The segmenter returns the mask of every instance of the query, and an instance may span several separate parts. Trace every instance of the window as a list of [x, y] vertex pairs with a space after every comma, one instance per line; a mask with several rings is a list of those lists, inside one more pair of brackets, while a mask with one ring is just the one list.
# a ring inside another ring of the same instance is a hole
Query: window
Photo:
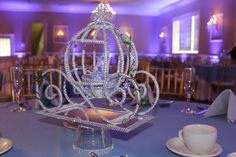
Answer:
[[9, 34], [11, 35], [4, 35], [0, 34], [0, 57], [5, 56], [11, 56], [11, 54], [13, 51], [13, 35]]
[[191, 12], [193, 13], [188, 13], [174, 18], [172, 24], [173, 31], [172, 32], [172, 51], [174, 54], [187, 53], [192, 54], [196, 54], [198, 53], [199, 33], [199, 12]]

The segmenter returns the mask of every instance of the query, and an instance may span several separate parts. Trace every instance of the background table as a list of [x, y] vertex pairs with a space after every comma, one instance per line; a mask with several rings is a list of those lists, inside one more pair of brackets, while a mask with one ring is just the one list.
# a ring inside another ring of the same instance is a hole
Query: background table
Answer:
[[[187, 103], [175, 101], [170, 107], [160, 108], [159, 109], [155, 108], [151, 113], [156, 115], [154, 119], [148, 123], [127, 134], [113, 131], [112, 132], [114, 147], [113, 151], [103, 157], [109, 157], [126, 154], [130, 157], [173, 157], [178, 156], [167, 149], [165, 145], [166, 141], [173, 137], [176, 137], [178, 132], [183, 126], [194, 123], [200, 123], [214, 125], [218, 130], [218, 142], [223, 148], [223, 153], [219, 156], [224, 157], [231, 152], [236, 151], [236, 124], [228, 123], [225, 116], [221, 117], [205, 118], [195, 115], [187, 115], [179, 111], [186, 106]], [[80, 155], [74, 152], [72, 148], [72, 144], [76, 137], [76, 131], [68, 129], [62, 126], [62, 121], [35, 114], [35, 111], [27, 111], [23, 113], [13, 113], [9, 111], [14, 107], [11, 102], [8, 104], [0, 104], [0, 131], [4, 137], [6, 137], [12, 140], [14, 145], [12, 149], [3, 155], [3, 157], [79, 157]], [[200, 106], [204, 104], [192, 104]]]

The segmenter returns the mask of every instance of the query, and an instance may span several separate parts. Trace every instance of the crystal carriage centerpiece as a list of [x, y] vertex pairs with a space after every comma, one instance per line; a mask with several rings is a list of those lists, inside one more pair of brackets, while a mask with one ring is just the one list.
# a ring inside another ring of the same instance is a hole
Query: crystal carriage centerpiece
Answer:
[[[77, 123], [84, 126], [95, 127], [125, 132], [129, 132], [152, 119], [154, 117], [146, 114], [149, 112], [155, 107], [159, 97], [159, 87], [155, 77], [146, 71], [137, 71], [138, 65], [138, 58], [135, 46], [130, 37], [123, 32], [108, 21], [113, 17], [114, 13], [108, 4], [100, 3], [93, 12], [91, 18], [92, 22], [72, 37], [67, 46], [64, 56], [64, 70], [51, 69], [44, 71], [42, 75], [45, 75], [51, 72], [57, 72], [63, 76], [64, 80], [62, 89], [52, 84], [48, 85], [43, 94], [39, 94], [39, 87], [37, 87], [37, 96], [39, 99], [39, 104], [43, 110], [39, 111], [37, 113], [47, 116]], [[145, 74], [150, 81], [150, 79], [154, 82], [155, 100], [151, 103], [149, 107], [142, 108], [140, 104], [141, 100], [147, 95], [147, 88], [146, 83], [138, 83], [135, 79], [135, 77], [140, 74]], [[50, 108], [45, 105], [42, 100], [43, 95], [50, 100], [57, 99], [59, 103], [55, 106]], [[68, 94], [69, 90], [74, 92], [74, 94], [80, 96], [80, 98], [71, 98]], [[114, 51], [117, 58], [116, 63], [112, 63], [112, 58], [111, 56]], [[76, 54], [80, 54], [81, 63], [79, 66], [76, 60]], [[132, 106], [126, 101], [132, 99]], [[64, 98], [68, 103], [64, 104], [63, 103]], [[68, 84], [70, 84], [71, 88], [68, 88]], [[113, 49], [116, 45], [117, 50]], [[91, 151], [90, 149], [85, 152]]]

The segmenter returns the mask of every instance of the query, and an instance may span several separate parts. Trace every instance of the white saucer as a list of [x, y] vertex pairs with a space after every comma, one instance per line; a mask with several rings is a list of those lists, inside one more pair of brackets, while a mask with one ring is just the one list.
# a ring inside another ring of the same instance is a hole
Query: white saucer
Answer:
[[11, 149], [13, 145], [12, 141], [6, 138], [2, 137], [0, 137], [0, 155], [6, 152]]
[[194, 154], [186, 148], [186, 147], [182, 141], [180, 141], [178, 137], [176, 137], [169, 139], [166, 143], [166, 147], [171, 151], [179, 155], [187, 157], [213, 157], [217, 156], [222, 153], [223, 150], [221, 146], [218, 144], [215, 145], [212, 151], [205, 155], [198, 155]]

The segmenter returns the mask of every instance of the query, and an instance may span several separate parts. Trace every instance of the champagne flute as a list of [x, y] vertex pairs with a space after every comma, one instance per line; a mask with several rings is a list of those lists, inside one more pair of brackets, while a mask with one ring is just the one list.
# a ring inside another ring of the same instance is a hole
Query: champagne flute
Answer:
[[180, 111], [188, 114], [196, 114], [196, 111], [191, 108], [190, 105], [191, 98], [195, 90], [195, 68], [193, 67], [187, 67], [189, 68], [185, 68], [183, 73], [184, 77], [184, 90], [187, 100], [188, 107]]
[[23, 80], [22, 74], [21, 67], [19, 63], [16, 63], [14, 67], [13, 68], [13, 89], [15, 97], [15, 100], [18, 106], [18, 107], [15, 108], [11, 111], [14, 112], [24, 112], [25, 110], [24, 106], [23, 108], [23, 103], [21, 101], [21, 92]]

